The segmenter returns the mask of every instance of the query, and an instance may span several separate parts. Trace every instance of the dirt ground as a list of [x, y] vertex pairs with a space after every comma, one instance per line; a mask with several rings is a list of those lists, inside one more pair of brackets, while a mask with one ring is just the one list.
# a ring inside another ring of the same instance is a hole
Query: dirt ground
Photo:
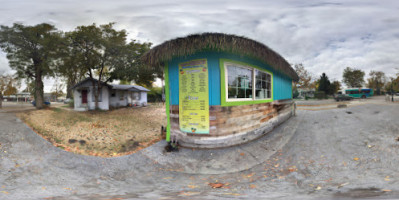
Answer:
[[166, 116], [164, 106], [156, 105], [151, 105], [147, 107], [133, 108], [123, 108], [110, 111], [99, 111], [77, 112], [61, 107], [50, 108], [25, 112], [17, 113], [17, 116], [32, 128], [37, 133], [49, 141], [54, 145], [68, 151], [85, 155], [92, 155], [106, 157], [118, 156], [130, 154], [161, 140], [161, 135], [160, 130], [162, 125], [166, 126]]

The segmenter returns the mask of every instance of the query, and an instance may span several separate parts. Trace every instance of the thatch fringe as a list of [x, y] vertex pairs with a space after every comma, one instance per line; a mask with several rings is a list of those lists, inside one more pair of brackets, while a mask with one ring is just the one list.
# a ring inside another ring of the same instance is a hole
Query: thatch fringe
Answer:
[[269, 65], [276, 70], [281, 72], [287, 75], [295, 81], [299, 79], [295, 71], [285, 59], [277, 53], [265, 45], [256, 41], [244, 37], [219, 33], [203, 33], [201, 34], [194, 34], [186, 37], [178, 38], [165, 42], [153, 48], [148, 52], [142, 56], [142, 61], [153, 67], [157, 67], [162, 66], [163, 62], [171, 60], [174, 57], [188, 56], [205, 50], [229, 52], [254, 58], [259, 60]]

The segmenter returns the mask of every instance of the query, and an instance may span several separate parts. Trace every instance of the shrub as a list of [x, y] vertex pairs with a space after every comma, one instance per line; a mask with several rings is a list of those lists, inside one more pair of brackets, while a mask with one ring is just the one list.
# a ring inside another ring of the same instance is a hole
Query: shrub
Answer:
[[323, 99], [327, 98], [327, 97], [324, 91], [316, 91], [314, 94], [315, 98], [318, 99]]
[[299, 95], [299, 93], [297, 89], [294, 89], [293, 92], [293, 98], [297, 98]]
[[74, 107], [74, 100], [70, 100], [72, 101], [68, 102], [68, 106], [72, 108]]
[[155, 87], [151, 88], [149, 92], [147, 94], [147, 98], [148, 102], [161, 102], [162, 100], [162, 88], [160, 87]]

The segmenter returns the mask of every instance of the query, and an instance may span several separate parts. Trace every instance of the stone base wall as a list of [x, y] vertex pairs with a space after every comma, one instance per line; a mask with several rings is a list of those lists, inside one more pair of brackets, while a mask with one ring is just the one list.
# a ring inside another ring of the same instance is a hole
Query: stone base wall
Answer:
[[247, 142], [255, 139], [271, 131], [275, 127], [290, 118], [295, 113], [293, 100], [285, 100], [283, 101], [276, 101], [268, 103], [238, 106], [223, 107], [221, 106], [210, 106], [209, 110], [210, 114], [210, 134], [195, 134], [182, 132], [179, 127], [179, 105], [174, 105], [170, 106], [171, 138], [173, 140], [177, 139], [180, 145], [185, 147], [206, 148], [215, 148], [231, 146]]

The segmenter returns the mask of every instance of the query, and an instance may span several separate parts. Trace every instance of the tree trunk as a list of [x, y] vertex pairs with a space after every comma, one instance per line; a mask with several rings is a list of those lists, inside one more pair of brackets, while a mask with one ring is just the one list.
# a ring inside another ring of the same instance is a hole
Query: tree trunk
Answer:
[[3, 95], [2, 95], [0, 91], [0, 108], [2, 108]]
[[71, 88], [72, 87], [76, 84], [73, 83], [68, 81], [67, 86], [67, 91], [66, 98], [70, 98], [73, 99], [73, 92]]
[[38, 109], [42, 109], [44, 105], [43, 89], [42, 72], [40, 68], [41, 67], [37, 67], [36, 69], [35, 84], [35, 96], [36, 108]]
[[98, 100], [99, 92], [100, 88], [98, 86], [97, 88], [93, 88], [94, 95], [95, 99], [95, 109], [98, 110], [99, 108], [99, 104]]

